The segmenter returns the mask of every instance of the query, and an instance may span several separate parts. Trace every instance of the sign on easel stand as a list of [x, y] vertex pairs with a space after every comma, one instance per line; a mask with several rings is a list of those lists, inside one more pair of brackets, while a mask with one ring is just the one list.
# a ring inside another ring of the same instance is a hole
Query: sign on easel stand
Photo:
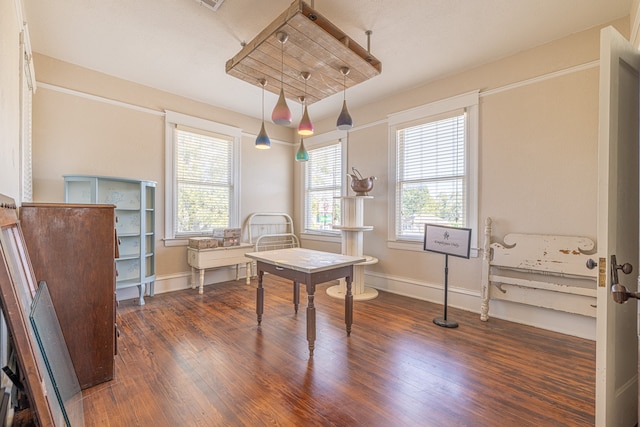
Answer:
[[434, 318], [433, 322], [441, 327], [454, 328], [458, 327], [458, 323], [447, 318], [448, 271], [448, 259], [449, 255], [468, 259], [470, 255], [471, 229], [436, 225], [432, 224], [425, 224], [424, 239], [424, 250], [437, 253], [445, 254], [445, 270], [444, 293], [444, 316], [441, 318]]

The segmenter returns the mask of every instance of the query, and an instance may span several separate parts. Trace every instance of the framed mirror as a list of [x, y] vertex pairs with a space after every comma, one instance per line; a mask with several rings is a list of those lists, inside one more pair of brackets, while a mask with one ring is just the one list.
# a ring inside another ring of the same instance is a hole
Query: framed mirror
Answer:
[[53, 390], [46, 385], [48, 374], [44, 365], [42, 355], [37, 343], [33, 329], [28, 318], [33, 300], [35, 296], [36, 282], [17, 218], [15, 205], [12, 200], [2, 196], [0, 200], [0, 253], [2, 261], [0, 268], [0, 301], [12, 344], [16, 353], [23, 388], [29, 400], [32, 411], [38, 425], [43, 427], [61, 425], [55, 422], [51, 406], [58, 404]]
[[75, 426], [84, 426], [84, 418], [81, 389], [64, 338], [46, 282], [40, 282], [34, 299], [29, 317], [48, 374], [45, 378], [46, 389], [55, 391], [56, 402], [51, 399], [51, 407], [56, 425]]

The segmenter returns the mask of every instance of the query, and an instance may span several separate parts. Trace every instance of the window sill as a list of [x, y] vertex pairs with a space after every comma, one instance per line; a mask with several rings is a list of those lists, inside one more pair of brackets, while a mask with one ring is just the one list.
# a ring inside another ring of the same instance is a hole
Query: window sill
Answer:
[[174, 238], [172, 239], [163, 239], [164, 245], [166, 247], [184, 246], [188, 246], [188, 238]]
[[341, 243], [341, 235], [332, 233], [331, 234], [325, 233], [313, 233], [308, 232], [300, 234], [300, 240], [310, 240], [328, 242], [337, 243]]

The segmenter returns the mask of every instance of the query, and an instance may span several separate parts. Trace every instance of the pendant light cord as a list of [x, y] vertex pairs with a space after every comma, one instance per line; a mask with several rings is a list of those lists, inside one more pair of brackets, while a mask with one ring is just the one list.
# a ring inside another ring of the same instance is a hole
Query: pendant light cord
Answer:
[[343, 73], [343, 101], [346, 101], [346, 75], [347, 74]]

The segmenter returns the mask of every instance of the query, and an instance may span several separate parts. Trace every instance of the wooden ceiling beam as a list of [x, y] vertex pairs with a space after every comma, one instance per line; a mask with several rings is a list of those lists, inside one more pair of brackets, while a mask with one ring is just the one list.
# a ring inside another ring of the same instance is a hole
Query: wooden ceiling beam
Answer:
[[[268, 83], [265, 89], [276, 94], [280, 91], [280, 79], [287, 99], [298, 101], [299, 96], [304, 95], [304, 79], [300, 76], [300, 72], [309, 72], [311, 76], [307, 83], [307, 103], [311, 104], [343, 90], [343, 76], [340, 71], [340, 67], [349, 67], [350, 72], [346, 78], [346, 88], [354, 86], [380, 74], [382, 69], [382, 63], [340, 30], [327, 19], [301, 0], [295, 0], [285, 11], [263, 30], [238, 53], [226, 63], [226, 73], [259, 87], [261, 79], [266, 79]], [[288, 33], [288, 40], [282, 45], [277, 39], [276, 34], [279, 30]], [[281, 69], [285, 72], [281, 77]], [[284, 61], [282, 58], [284, 48]]]

